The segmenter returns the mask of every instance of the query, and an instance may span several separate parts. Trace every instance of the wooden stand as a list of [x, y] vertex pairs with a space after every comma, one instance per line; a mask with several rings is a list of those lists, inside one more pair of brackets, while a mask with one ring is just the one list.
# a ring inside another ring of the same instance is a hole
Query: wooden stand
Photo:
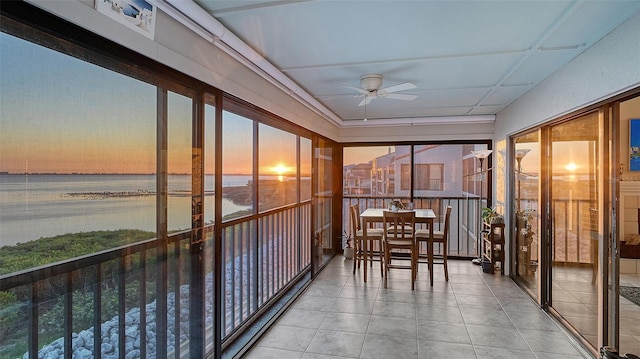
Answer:
[[505, 254], [504, 252], [505, 238], [504, 234], [505, 224], [501, 223], [490, 224], [484, 223], [485, 230], [483, 232], [483, 249], [482, 253], [483, 257], [491, 263], [491, 272], [492, 274], [498, 265], [502, 276], [504, 274], [504, 268]]

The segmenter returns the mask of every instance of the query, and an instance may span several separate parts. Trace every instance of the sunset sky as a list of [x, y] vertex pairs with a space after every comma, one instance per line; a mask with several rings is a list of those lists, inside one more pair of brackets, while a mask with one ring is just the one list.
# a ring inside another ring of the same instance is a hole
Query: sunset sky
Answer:
[[[156, 173], [156, 87], [148, 84], [1, 33], [0, 38], [0, 64], [3, 68], [0, 80], [0, 170], [12, 173], [137, 173]], [[169, 173], [191, 173], [191, 102], [187, 97], [174, 93], [169, 94]], [[225, 111], [224, 116], [224, 173], [249, 174], [252, 170], [252, 122]], [[285, 174], [295, 174], [295, 136], [261, 125], [262, 130], [270, 135], [260, 141], [261, 173], [266, 174], [285, 170]], [[205, 121], [206, 145], [213, 145], [213, 121]], [[206, 173], [213, 173], [213, 163], [207, 160]], [[213, 108], [208, 105], [205, 116], [214, 116]], [[215, 154], [208, 147], [205, 154], [211, 160]], [[269, 136], [275, 136], [276, 140], [268, 141]]]
[[155, 87], [55, 52], [42, 47], [36, 46], [3, 33], [0, 36], [0, 47], [2, 74], [0, 81], [0, 170], [12, 173], [24, 173], [27, 162], [29, 172], [86, 173], [106, 172], [129, 173], [149, 173], [155, 171], [155, 144], [156, 140], [155, 101]]

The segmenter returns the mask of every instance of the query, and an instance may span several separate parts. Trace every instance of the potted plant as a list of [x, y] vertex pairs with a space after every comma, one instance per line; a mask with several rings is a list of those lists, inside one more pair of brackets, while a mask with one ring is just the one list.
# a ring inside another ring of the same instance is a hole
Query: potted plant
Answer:
[[404, 209], [404, 207], [403, 203], [399, 200], [394, 199], [389, 202], [388, 207], [389, 210], [394, 211], [402, 209]]
[[533, 212], [528, 210], [517, 210], [516, 213], [517, 224], [518, 234], [522, 236], [525, 245], [529, 245], [533, 242], [535, 235], [532, 228], [532, 224], [534, 219]]
[[353, 240], [350, 233], [348, 231], [344, 231], [343, 238], [342, 236], [343, 242], [343, 248], [344, 246], [343, 253], [344, 257], [348, 259], [353, 259], [354, 255]]
[[532, 210], [522, 210], [518, 209], [516, 212], [516, 225], [518, 245], [522, 247], [521, 251], [523, 254], [521, 259], [523, 267], [528, 268], [526, 272], [535, 272], [538, 266], [538, 262], [530, 259], [531, 253], [531, 246], [537, 235], [533, 232], [534, 214]]
[[482, 209], [481, 216], [483, 221], [487, 224], [495, 224], [504, 223], [504, 219], [502, 215], [497, 212], [494, 208], [485, 207], [483, 208]]

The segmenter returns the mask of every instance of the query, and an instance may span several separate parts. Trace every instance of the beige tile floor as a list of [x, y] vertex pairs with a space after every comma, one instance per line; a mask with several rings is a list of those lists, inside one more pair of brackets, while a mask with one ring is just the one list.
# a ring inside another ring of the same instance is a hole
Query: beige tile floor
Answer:
[[353, 276], [351, 270], [352, 261], [336, 256], [311, 285], [257, 343], [246, 358], [399, 358], [545, 358], [590, 358], [589, 354], [583, 349], [529, 299], [527, 295], [507, 277], [482, 273], [481, 268], [468, 261], [449, 260], [450, 282], [444, 281], [442, 266], [436, 266], [434, 286], [429, 287], [427, 266], [421, 263], [415, 292], [410, 290], [409, 271], [391, 270], [388, 287], [384, 288], [376, 262], [367, 284], [363, 283], [361, 269]]

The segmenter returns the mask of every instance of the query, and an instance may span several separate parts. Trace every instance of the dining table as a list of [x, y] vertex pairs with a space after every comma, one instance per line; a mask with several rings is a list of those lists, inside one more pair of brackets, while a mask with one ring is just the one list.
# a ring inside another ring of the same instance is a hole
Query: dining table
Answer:
[[[367, 238], [367, 228], [375, 223], [383, 222], [383, 215], [385, 211], [389, 211], [389, 209], [383, 208], [368, 208], [360, 214], [362, 221], [362, 226], [363, 236]], [[400, 209], [394, 211], [398, 212], [411, 211], [415, 212], [415, 223], [423, 223], [427, 225], [429, 229], [429, 237], [433, 239], [433, 225], [436, 215], [432, 209]], [[433, 286], [433, 248], [429, 248], [428, 249], [427, 257], [428, 261], [428, 267], [430, 279], [430, 285]], [[363, 257], [368, 259], [368, 242], [370, 241], [364, 240]], [[364, 265], [364, 282], [367, 283], [367, 265]], [[433, 246], [433, 241], [428, 241], [431, 243], [431, 247]], [[382, 260], [381, 261], [381, 265], [383, 265]]]

